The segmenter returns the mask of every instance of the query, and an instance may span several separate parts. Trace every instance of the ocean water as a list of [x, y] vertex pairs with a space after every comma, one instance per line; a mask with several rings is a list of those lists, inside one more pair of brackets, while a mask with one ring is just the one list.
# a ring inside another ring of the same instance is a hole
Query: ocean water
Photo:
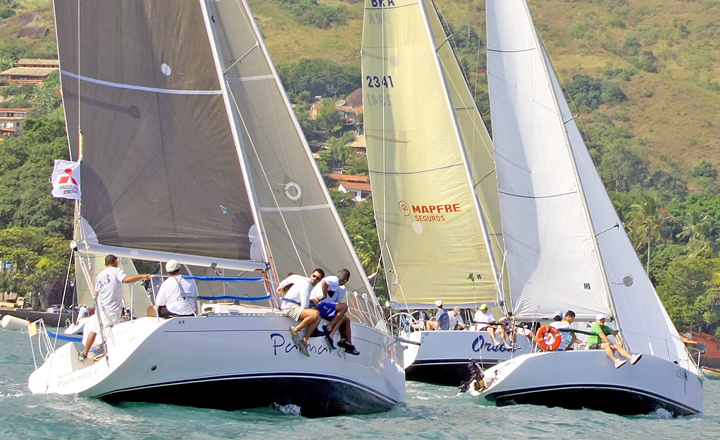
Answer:
[[[197, 440], [232, 439], [407, 439], [494, 439], [498, 438], [527, 439], [720, 439], [720, 381], [705, 381], [705, 412], [699, 415], [676, 418], [661, 413], [644, 416], [624, 417], [588, 410], [570, 410], [523, 405], [498, 408], [459, 392], [457, 388], [412, 382], [407, 382], [407, 404], [397, 406], [388, 413], [318, 419], [308, 419], [271, 408], [232, 412], [166, 405], [135, 403], [111, 405], [99, 400], [68, 396], [32, 395], [27, 388], [27, 379], [34, 367], [27, 334], [0, 329], [0, 440], [66, 439], [70, 440], [137, 439], [174, 439]], [[218, 396], [219, 400], [233, 396]]]

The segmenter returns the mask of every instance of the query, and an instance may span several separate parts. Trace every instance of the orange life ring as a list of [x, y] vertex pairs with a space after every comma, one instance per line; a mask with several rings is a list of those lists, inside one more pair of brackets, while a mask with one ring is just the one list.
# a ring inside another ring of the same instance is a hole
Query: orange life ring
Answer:
[[535, 341], [540, 348], [545, 351], [553, 351], [557, 349], [560, 345], [561, 341], [561, 336], [560, 331], [556, 328], [549, 325], [544, 325], [538, 329], [535, 337]]

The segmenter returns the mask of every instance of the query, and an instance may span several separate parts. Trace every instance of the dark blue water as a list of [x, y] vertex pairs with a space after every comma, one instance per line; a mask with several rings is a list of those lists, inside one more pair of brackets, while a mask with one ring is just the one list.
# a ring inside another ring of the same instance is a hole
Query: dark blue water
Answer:
[[399, 406], [387, 413], [361, 416], [351, 416], [309, 420], [271, 408], [231, 412], [164, 405], [136, 403], [113, 406], [98, 400], [65, 396], [31, 395], [27, 389], [27, 378], [34, 367], [27, 334], [0, 329], [0, 440], [57, 439], [80, 440], [125, 439], [165, 439], [202, 440], [246, 438], [251, 439], [381, 439], [537, 439], [713, 439], [720, 438], [720, 381], [705, 381], [705, 412], [700, 415], [672, 419], [663, 414], [635, 417], [622, 417], [589, 410], [574, 411], [534, 406], [495, 407], [458, 392], [456, 388], [411, 382], [407, 384], [407, 405]]

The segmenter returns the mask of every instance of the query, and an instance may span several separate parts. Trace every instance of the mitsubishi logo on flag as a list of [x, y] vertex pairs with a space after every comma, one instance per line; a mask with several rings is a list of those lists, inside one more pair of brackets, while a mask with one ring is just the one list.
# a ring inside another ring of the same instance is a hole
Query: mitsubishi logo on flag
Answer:
[[64, 198], [77, 200], [81, 200], [80, 175], [80, 164], [76, 162], [61, 160], [55, 160], [55, 163], [52, 178], [53, 187], [52, 192], [53, 197], [58, 198]]

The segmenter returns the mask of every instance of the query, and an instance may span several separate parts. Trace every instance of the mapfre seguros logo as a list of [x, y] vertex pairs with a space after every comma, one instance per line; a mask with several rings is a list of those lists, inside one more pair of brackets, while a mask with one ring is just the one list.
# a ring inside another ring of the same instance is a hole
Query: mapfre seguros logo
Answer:
[[411, 214], [411, 210], [410, 205], [406, 203], [407, 202], [401, 200], [398, 205], [399, 207], [400, 212], [405, 216], [409, 216]]
[[460, 203], [450, 204], [424, 205], [411, 205], [404, 201], [400, 201], [398, 205], [400, 212], [405, 216], [413, 215], [415, 221], [420, 222], [431, 222], [446, 221], [446, 215], [461, 211]]

